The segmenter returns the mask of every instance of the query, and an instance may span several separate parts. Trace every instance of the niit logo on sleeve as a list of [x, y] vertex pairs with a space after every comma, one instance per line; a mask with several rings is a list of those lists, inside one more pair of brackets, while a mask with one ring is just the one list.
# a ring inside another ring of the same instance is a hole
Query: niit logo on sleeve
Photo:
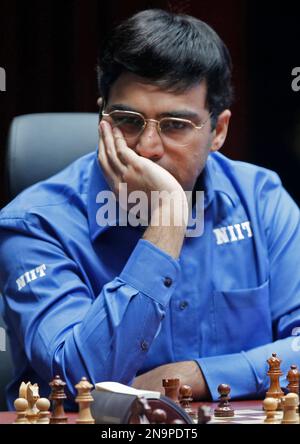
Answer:
[[253, 234], [250, 223], [251, 222], [247, 221], [242, 223], [220, 228], [214, 229], [213, 231], [216, 237], [217, 245], [221, 245], [226, 244], [242, 241], [248, 238], [252, 238]]
[[22, 290], [27, 284], [46, 275], [46, 266], [47, 265], [43, 264], [25, 273], [19, 277], [16, 281], [18, 287], [18, 291]]

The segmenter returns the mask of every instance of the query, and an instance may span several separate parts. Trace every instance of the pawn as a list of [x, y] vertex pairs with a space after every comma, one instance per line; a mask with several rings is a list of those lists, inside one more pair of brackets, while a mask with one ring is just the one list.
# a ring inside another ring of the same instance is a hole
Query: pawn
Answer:
[[200, 424], [206, 424], [211, 420], [210, 411], [210, 407], [206, 406], [199, 406], [198, 408], [197, 423]]
[[50, 401], [46, 398], [41, 398], [37, 401], [36, 406], [39, 411], [38, 416], [38, 418], [36, 422], [38, 424], [49, 424], [50, 420], [50, 410], [49, 412], [50, 405]]
[[79, 405], [79, 415], [76, 420], [76, 424], [94, 424], [95, 422], [94, 418], [92, 417], [90, 409], [90, 405], [94, 400], [91, 394], [91, 390], [93, 387], [93, 385], [89, 383], [86, 377], [82, 377], [81, 381], [74, 387], [78, 390], [78, 394], [75, 400]]
[[281, 424], [299, 424], [299, 416], [297, 413], [297, 409], [299, 402], [299, 396], [294, 393], [290, 393], [287, 395], [282, 399], [283, 417]]
[[190, 404], [193, 400], [192, 395], [192, 388], [188, 385], [182, 385], [179, 390], [179, 393], [180, 405], [191, 418], [196, 419], [197, 415], [197, 413], [192, 409]]
[[166, 424], [167, 420], [167, 415], [165, 411], [161, 409], [156, 409], [152, 412], [151, 423], [154, 424]]
[[229, 402], [230, 396], [229, 396], [231, 389], [229, 385], [225, 384], [222, 384], [218, 386], [218, 391], [220, 395], [219, 400], [220, 401], [217, 407], [214, 411], [214, 415], [215, 417], [226, 418], [233, 417], [234, 415], [234, 411], [230, 403]]
[[28, 407], [28, 403], [26, 399], [24, 398], [17, 398], [14, 402], [14, 406], [17, 413], [17, 416], [14, 422], [14, 424], [29, 424], [29, 422], [26, 416], [26, 414]]
[[264, 421], [264, 423], [269, 424], [279, 424], [280, 422], [277, 417], [278, 399], [268, 397], [270, 398], [266, 398], [263, 402], [263, 408], [266, 413], [266, 417]]
[[298, 394], [299, 392], [299, 387], [300, 373], [298, 369], [297, 365], [291, 365], [291, 366], [286, 378], [288, 382], [287, 389], [289, 393], [293, 393]]

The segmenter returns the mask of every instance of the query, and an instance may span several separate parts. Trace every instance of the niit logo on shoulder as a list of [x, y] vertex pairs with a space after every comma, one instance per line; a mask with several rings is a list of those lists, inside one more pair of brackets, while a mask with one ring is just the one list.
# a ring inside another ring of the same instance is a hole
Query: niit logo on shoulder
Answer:
[[6, 72], [4, 68], [2, 67], [0, 67], [0, 90], [1, 92], [5, 92], [6, 90]]
[[47, 265], [43, 264], [37, 267], [26, 272], [19, 277], [16, 281], [17, 286], [19, 291], [23, 289], [25, 287], [31, 282], [43, 277], [46, 276], [46, 266]]

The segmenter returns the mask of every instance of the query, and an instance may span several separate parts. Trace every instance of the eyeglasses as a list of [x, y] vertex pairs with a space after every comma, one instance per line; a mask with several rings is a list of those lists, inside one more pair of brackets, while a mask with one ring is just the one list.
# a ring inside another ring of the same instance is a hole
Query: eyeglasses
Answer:
[[146, 127], [148, 123], [154, 123], [157, 127], [159, 133], [162, 139], [166, 143], [171, 143], [180, 146], [187, 146], [192, 140], [196, 130], [201, 131], [211, 116], [211, 113], [208, 117], [201, 125], [197, 126], [192, 121], [180, 118], [170, 117], [165, 117], [159, 120], [151, 119], [145, 119], [143, 115], [139, 113], [131, 111], [123, 111], [115, 110], [109, 113], [102, 112], [102, 116], [108, 119], [112, 127], [118, 127], [127, 141], [132, 143], [137, 141]]

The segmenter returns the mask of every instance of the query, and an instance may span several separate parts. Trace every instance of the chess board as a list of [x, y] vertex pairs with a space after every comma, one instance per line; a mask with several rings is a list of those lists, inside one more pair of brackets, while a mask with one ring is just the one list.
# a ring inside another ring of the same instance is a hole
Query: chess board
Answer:
[[235, 412], [235, 416], [231, 418], [216, 418], [213, 416], [213, 412], [211, 412], [212, 414], [212, 418], [209, 424], [259, 424], [263, 423], [265, 418], [265, 414], [262, 410], [254, 409], [246, 409], [242, 410], [239, 410]]
[[[216, 424], [220, 425], [225, 424], [264, 424], [265, 414], [262, 408], [262, 401], [251, 401], [247, 402], [237, 403], [239, 402], [233, 402], [233, 406], [235, 409], [235, 416], [231, 418], [215, 418], [213, 415], [213, 409], [216, 404], [210, 404], [211, 421], [207, 424]], [[16, 416], [14, 412], [0, 412], [0, 424], [9, 424], [13, 422]], [[68, 413], [68, 424], [75, 424], [76, 419], [78, 415], [77, 413]], [[282, 412], [278, 412], [278, 418], [280, 419], [282, 416]], [[198, 403], [193, 403], [192, 407], [199, 405]]]
[[[264, 422], [266, 415], [262, 407], [262, 401], [242, 401], [238, 402], [232, 402], [232, 405], [235, 411], [234, 417], [228, 418], [218, 418], [214, 417], [214, 409], [217, 405], [216, 403], [212, 404], [203, 403], [203, 405], [208, 405], [210, 408], [210, 412], [211, 420], [207, 423], [210, 424], [264, 424]], [[282, 419], [283, 412], [278, 412], [276, 415], [279, 421]], [[201, 403], [193, 403], [195, 406]]]

